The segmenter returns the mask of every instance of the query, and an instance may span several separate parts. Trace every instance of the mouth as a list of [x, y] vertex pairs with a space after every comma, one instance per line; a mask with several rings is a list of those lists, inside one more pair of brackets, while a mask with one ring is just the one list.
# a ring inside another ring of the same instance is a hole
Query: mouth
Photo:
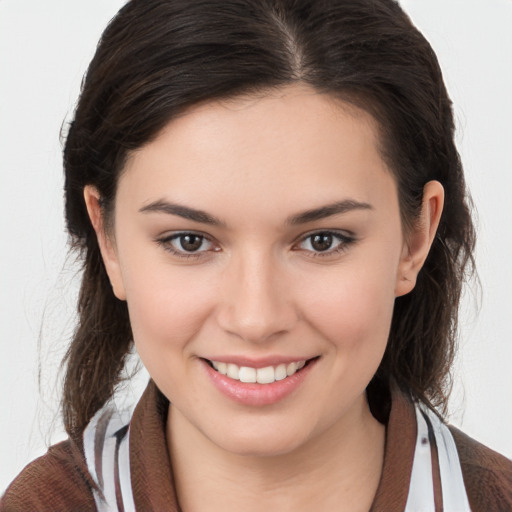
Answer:
[[250, 384], [271, 384], [275, 382], [284, 380], [300, 372], [311, 363], [320, 357], [316, 357], [284, 363], [273, 366], [268, 366], [261, 368], [256, 368], [248, 366], [242, 366], [232, 363], [203, 359], [212, 369], [224, 376], [235, 381]]

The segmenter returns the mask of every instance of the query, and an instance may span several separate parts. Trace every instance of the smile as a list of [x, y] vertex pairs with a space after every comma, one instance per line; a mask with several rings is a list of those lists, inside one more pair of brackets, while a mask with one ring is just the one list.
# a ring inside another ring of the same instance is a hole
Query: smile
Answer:
[[286, 364], [280, 364], [276, 366], [269, 366], [262, 368], [256, 368], [217, 361], [209, 361], [212, 367], [221, 374], [226, 376], [231, 379], [246, 383], [270, 384], [276, 381], [282, 380], [293, 375], [306, 365], [306, 359]]
[[226, 397], [245, 406], [262, 406], [274, 404], [295, 392], [317, 365], [320, 357], [316, 356], [312, 358], [293, 361], [276, 361], [273, 366], [270, 361], [260, 361], [252, 366], [250, 360], [239, 360], [238, 363], [201, 358], [207, 376], [212, 384]]

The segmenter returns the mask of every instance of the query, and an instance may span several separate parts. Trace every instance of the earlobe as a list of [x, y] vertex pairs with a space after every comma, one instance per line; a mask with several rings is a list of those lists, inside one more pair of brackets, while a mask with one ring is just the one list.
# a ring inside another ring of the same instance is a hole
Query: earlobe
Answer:
[[437, 231], [441, 217], [444, 203], [444, 187], [437, 181], [430, 181], [424, 187], [423, 194], [422, 209], [418, 221], [410, 233], [404, 246], [398, 270], [395, 291], [395, 297], [404, 295], [410, 292], [414, 289], [417, 277], [427, 257]]
[[98, 191], [95, 187], [89, 185], [84, 188], [84, 199], [90, 220], [95, 232], [103, 261], [115, 295], [119, 300], [126, 300], [126, 296], [120, 267], [114, 242], [107, 232], [105, 226], [105, 221], [103, 211], [100, 202], [101, 197]]

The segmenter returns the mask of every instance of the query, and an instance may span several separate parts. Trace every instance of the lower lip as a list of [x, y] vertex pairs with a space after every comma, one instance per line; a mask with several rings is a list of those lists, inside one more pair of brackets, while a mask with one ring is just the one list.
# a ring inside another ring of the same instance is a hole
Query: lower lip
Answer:
[[241, 404], [251, 406], [262, 406], [276, 403], [283, 399], [295, 391], [299, 387], [316, 364], [319, 359], [312, 359], [309, 363], [296, 373], [282, 380], [268, 384], [246, 383], [232, 379], [218, 372], [209, 365], [206, 361], [202, 360], [201, 361], [206, 370], [209, 377], [219, 391], [229, 398]]

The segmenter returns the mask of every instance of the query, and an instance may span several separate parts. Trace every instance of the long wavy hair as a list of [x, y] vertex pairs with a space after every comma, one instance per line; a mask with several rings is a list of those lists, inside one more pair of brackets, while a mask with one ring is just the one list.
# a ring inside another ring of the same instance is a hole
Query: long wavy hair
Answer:
[[133, 342], [126, 303], [113, 295], [83, 198], [84, 185], [93, 185], [99, 191], [105, 220], [112, 217], [117, 183], [129, 153], [153, 140], [168, 122], [199, 102], [268, 91], [299, 82], [353, 104], [371, 113], [379, 123], [381, 150], [397, 182], [403, 226], [411, 226], [419, 216], [424, 185], [431, 180], [439, 180], [445, 189], [446, 203], [433, 245], [412, 293], [396, 299], [388, 346], [373, 382], [387, 383], [392, 378], [400, 387], [426, 403], [443, 408], [447, 399], [447, 385], [456, 343], [457, 317], [461, 288], [468, 272], [473, 269], [474, 231], [460, 159], [454, 143], [454, 124], [451, 103], [444, 85], [439, 64], [430, 45], [394, 0], [130, 0], [116, 15], [103, 34], [83, 82], [79, 101], [67, 135], [64, 151], [66, 218], [71, 244], [83, 260], [83, 276], [78, 306], [79, 321], [64, 361], [66, 369], [62, 406], [65, 428], [72, 437], [80, 434], [94, 413], [114, 394]]

